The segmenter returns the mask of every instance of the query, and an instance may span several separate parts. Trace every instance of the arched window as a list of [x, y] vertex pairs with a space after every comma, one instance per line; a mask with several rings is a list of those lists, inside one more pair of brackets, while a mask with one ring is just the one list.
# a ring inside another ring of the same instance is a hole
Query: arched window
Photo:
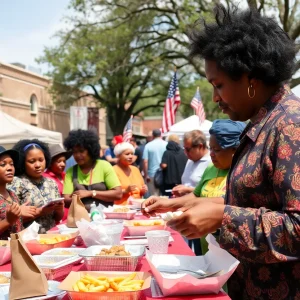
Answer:
[[37, 113], [38, 111], [38, 103], [36, 95], [32, 94], [30, 98], [30, 112], [33, 113]]

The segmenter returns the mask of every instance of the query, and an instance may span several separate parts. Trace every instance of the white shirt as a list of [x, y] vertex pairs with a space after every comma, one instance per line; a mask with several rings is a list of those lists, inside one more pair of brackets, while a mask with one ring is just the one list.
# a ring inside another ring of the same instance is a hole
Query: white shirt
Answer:
[[182, 184], [186, 186], [195, 187], [197, 186], [201, 179], [204, 172], [204, 171], [211, 162], [211, 160], [210, 153], [209, 152], [205, 155], [199, 160], [195, 162], [191, 160], [188, 160], [185, 167], [181, 180]]

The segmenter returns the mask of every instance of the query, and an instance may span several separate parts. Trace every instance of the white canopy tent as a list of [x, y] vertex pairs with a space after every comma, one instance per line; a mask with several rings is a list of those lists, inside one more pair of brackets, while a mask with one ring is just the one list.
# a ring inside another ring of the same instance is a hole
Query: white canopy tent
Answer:
[[62, 145], [62, 134], [58, 132], [52, 131], [47, 130], [30, 125], [20, 121], [1, 111], [0, 112], [0, 145], [5, 147], [6, 149], [10, 149], [17, 142], [22, 139], [33, 139], [35, 138], [49, 144], [58, 144]]
[[208, 120], [206, 120], [202, 123], [200, 125], [199, 118], [197, 115], [193, 115], [171, 126], [170, 131], [164, 135], [166, 136], [170, 136], [168, 135], [174, 134], [178, 135], [181, 141], [183, 138], [183, 136], [186, 132], [198, 129], [202, 131], [205, 135], [208, 140], [209, 140], [209, 130], [212, 126], [212, 122]]

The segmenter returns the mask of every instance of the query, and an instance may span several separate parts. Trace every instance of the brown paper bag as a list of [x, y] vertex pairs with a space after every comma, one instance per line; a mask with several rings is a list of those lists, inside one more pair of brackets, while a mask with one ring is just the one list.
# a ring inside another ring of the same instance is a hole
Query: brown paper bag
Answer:
[[48, 283], [45, 275], [43, 271], [37, 266], [27, 248], [17, 234], [11, 234], [11, 239], [10, 243], [12, 259], [11, 257], [11, 278], [9, 292], [9, 300], [12, 300], [47, 295], [48, 289]]
[[90, 221], [90, 218], [88, 212], [85, 207], [80, 198], [78, 195], [73, 194], [72, 198], [72, 202], [69, 209], [67, 220], [67, 226], [70, 227], [77, 227], [76, 225], [76, 221], [80, 221], [82, 218], [88, 221]]

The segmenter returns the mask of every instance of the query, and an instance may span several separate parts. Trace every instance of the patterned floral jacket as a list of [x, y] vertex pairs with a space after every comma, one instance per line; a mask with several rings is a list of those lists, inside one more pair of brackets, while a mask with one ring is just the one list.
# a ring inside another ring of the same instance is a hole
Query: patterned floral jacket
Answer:
[[284, 86], [272, 97], [265, 104], [260, 110], [257, 116], [251, 120], [241, 136], [241, 143], [234, 156], [231, 169], [228, 175], [225, 201], [226, 205], [221, 228], [220, 239], [221, 246], [239, 259], [241, 263], [236, 271], [228, 282], [229, 294], [233, 299], [277, 299], [300, 299], [300, 99], [293, 94], [288, 87]]
[[[7, 188], [15, 192], [20, 200], [20, 204], [22, 204], [29, 200], [30, 201], [29, 205], [40, 207], [47, 203], [50, 200], [59, 198], [60, 194], [56, 183], [52, 179], [43, 177], [39, 183], [35, 183], [25, 176], [15, 177], [13, 181]], [[55, 222], [53, 214], [49, 214], [35, 219], [35, 221], [41, 225], [40, 229], [40, 233], [44, 233], [51, 228], [55, 226]], [[32, 222], [24, 224], [24, 227], [28, 227]]]
[[[14, 225], [10, 226], [10, 228], [0, 234], [0, 240], [7, 240], [11, 233], [16, 233], [21, 231], [22, 229], [23, 231], [22, 217], [20, 217], [16, 222]], [[0, 220], [4, 220], [6, 217], [6, 209], [9, 204], [0, 193]], [[8, 190], [8, 192], [12, 201], [18, 204], [19, 204], [19, 200], [18, 198], [14, 192]]]

